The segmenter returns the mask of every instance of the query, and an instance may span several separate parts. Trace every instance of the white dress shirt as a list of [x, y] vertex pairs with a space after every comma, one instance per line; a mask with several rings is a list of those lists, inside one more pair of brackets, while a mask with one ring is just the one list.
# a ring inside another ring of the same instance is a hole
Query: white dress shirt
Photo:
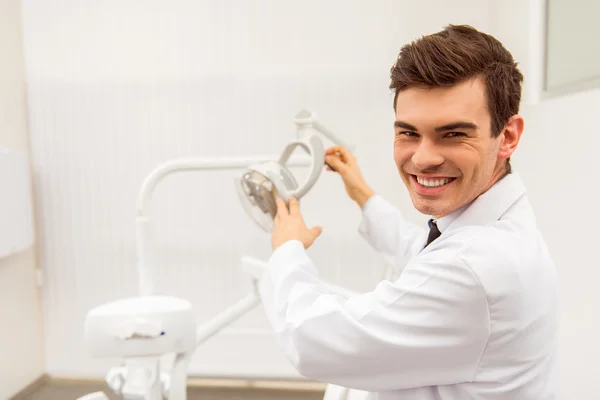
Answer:
[[439, 221], [442, 235], [423, 250], [428, 230], [407, 222], [395, 207], [376, 194], [364, 206], [359, 231], [373, 248], [394, 266], [394, 279], [381, 281], [373, 291], [346, 298], [330, 293], [318, 278], [317, 270], [300, 241], [288, 241], [273, 252], [260, 285], [260, 292], [266, 312], [282, 350], [301, 375], [312, 379], [369, 392], [372, 399], [433, 400], [555, 400], [556, 344], [557, 337], [556, 270], [538, 228], [522, 182], [517, 174], [509, 174], [467, 207]]

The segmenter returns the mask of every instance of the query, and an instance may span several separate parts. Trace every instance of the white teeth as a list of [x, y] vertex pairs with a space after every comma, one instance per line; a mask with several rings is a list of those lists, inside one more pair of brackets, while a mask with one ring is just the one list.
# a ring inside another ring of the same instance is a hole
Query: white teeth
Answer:
[[424, 186], [429, 187], [437, 187], [442, 186], [448, 183], [452, 180], [451, 178], [441, 179], [424, 179], [420, 177], [417, 176], [417, 179], [418, 183]]

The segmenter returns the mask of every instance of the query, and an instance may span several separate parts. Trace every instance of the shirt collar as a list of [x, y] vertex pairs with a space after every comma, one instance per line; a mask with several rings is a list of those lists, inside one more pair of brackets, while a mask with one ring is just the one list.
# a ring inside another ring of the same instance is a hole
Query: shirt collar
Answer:
[[457, 210], [450, 214], [443, 217], [437, 219], [433, 219], [437, 226], [440, 232], [444, 232], [460, 215], [468, 206], [470, 203], [466, 205]]
[[512, 173], [505, 176], [497, 182], [489, 189], [472, 202], [448, 215], [435, 220], [439, 230], [443, 232], [451, 228], [455, 228], [460, 226], [488, 224], [497, 220], [525, 193], [525, 187], [518, 173]]
[[492, 187], [475, 199], [469, 206], [464, 208], [460, 214], [447, 226], [447, 229], [453, 229], [464, 226], [481, 225], [486, 225], [494, 222], [500, 219], [505, 212], [523, 196], [525, 195], [526, 191], [523, 181], [518, 173], [513, 172], [507, 175], [494, 184]]

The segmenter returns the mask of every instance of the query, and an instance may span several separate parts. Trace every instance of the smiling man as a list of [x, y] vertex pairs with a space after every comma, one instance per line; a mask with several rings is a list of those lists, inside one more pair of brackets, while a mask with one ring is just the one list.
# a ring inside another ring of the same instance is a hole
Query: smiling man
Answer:
[[348, 194], [363, 211], [359, 231], [393, 268], [394, 278], [379, 283], [373, 291], [345, 298], [330, 293], [318, 278], [317, 269], [306, 251], [322, 232], [320, 227], [307, 228], [296, 200], [280, 201], [271, 238], [273, 250], [260, 290], [265, 309], [280, 346], [296, 369], [306, 377], [369, 392], [372, 399], [435, 400], [554, 400], [556, 396], [556, 270], [537, 225], [523, 182], [511, 169], [510, 158], [517, 147], [525, 125], [519, 113], [522, 76], [509, 52], [494, 38], [467, 26], [450, 26], [440, 32], [423, 37], [403, 47], [391, 71], [391, 88], [395, 90], [394, 160], [416, 210], [431, 217], [428, 229], [407, 222], [399, 211], [367, 185], [352, 154], [340, 146], [327, 150], [326, 164], [342, 178]]

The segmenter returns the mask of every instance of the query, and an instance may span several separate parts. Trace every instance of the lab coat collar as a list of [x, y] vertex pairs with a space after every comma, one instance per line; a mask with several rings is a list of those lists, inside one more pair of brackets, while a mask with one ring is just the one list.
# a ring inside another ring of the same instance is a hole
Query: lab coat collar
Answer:
[[478, 197], [456, 217], [452, 221], [447, 227], [448, 230], [466, 226], [479, 225], [486, 225], [494, 222], [500, 219], [505, 212], [518, 200], [526, 193], [526, 189], [522, 180], [519, 174], [513, 172], [498, 181], [489, 189]]

